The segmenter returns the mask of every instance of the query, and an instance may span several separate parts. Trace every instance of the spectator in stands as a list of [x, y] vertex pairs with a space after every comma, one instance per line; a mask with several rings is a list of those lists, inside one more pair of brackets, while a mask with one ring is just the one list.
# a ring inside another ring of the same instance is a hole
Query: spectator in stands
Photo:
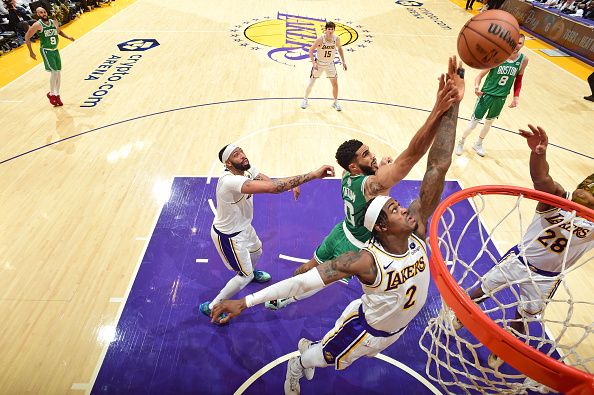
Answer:
[[594, 72], [593, 72], [589, 75], [588, 79], [589, 87], [590, 85], [591, 95], [589, 96], [585, 96], [584, 99], [590, 101], [594, 102]]
[[29, 24], [21, 17], [17, 11], [16, 6], [16, 0], [3, 0], [5, 8], [7, 9], [9, 25], [10, 29], [14, 31], [17, 35], [17, 39], [19, 44], [20, 45], [24, 43], [24, 35], [29, 28]]
[[584, 10], [584, 13], [583, 18], [594, 20], [594, 1], [589, 1], [586, 6]]

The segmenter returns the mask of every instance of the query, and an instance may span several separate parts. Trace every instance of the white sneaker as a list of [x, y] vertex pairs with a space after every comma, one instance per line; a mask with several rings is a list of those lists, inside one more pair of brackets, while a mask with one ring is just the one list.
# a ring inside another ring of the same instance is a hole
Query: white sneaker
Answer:
[[[298, 349], [301, 354], [302, 355], [309, 348], [310, 348], [313, 343], [313, 342], [307, 339], [303, 338], [302, 337], [299, 341], [298, 345]], [[303, 373], [305, 378], [308, 380], [312, 380], [315, 372], [315, 368], [305, 368]]]
[[481, 143], [474, 143], [472, 147], [473, 149], [479, 156], [483, 157], [487, 154], [486, 153]]
[[497, 370], [498, 370], [500, 366], [505, 362], [493, 353], [490, 353], [488, 357], [488, 364], [492, 369]]
[[342, 111], [342, 108], [340, 104], [336, 101], [332, 104], [332, 108], [336, 109], [338, 111]]
[[455, 148], [455, 151], [454, 151], [457, 156], [461, 156], [463, 154], [464, 148], [464, 142], [460, 141], [459, 141]]
[[303, 109], [306, 109], [308, 106], [308, 99], [304, 98], [302, 101], [301, 106], [299, 106]]
[[290, 303], [286, 302], [290, 299], [289, 298], [286, 298], [282, 299], [278, 299], [265, 302], [265, 308], [272, 310], [278, 310], [285, 307]]
[[[300, 387], [299, 380], [303, 375], [303, 369], [299, 361], [299, 357], [294, 357], [289, 359], [287, 363], [287, 369], [286, 376], [284, 384], [284, 389], [285, 395], [300, 395]], [[293, 373], [298, 372], [300, 373]]]

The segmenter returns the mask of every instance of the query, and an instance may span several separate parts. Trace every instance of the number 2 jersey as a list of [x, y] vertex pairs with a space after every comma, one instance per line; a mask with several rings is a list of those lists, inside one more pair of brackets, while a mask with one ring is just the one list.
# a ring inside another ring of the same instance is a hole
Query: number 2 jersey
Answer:
[[363, 249], [372, 254], [377, 270], [377, 275], [374, 283], [370, 285], [362, 284], [364, 294], [361, 298], [366, 322], [375, 329], [393, 333], [403, 329], [419, 312], [425, 303], [427, 296], [430, 281], [429, 264], [426, 246], [425, 242], [412, 233], [408, 240], [408, 250], [405, 254], [399, 255], [390, 254], [382, 247], [378, 240], [372, 239]]
[[[574, 265], [583, 254], [594, 247], [594, 223], [578, 216], [571, 220], [571, 213], [559, 208], [554, 208], [546, 211], [537, 211], [523, 238], [522, 243], [518, 246], [521, 252], [526, 245], [524, 255], [530, 265], [538, 269], [553, 273], [560, 273], [563, 268], [563, 261], [567, 252], [567, 257], [565, 265], [566, 269]], [[565, 198], [569, 198], [568, 192]]]

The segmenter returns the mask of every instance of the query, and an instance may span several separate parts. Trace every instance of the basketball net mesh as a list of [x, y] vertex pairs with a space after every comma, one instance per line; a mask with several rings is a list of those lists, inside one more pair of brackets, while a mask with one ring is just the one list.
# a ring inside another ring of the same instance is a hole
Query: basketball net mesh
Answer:
[[[584, 218], [576, 217], [575, 212], [565, 212], [563, 223], [551, 225], [522, 246], [522, 238], [534, 215], [535, 201], [521, 196], [510, 196], [479, 194], [473, 197], [464, 199], [448, 207], [439, 220], [440, 224], [438, 235], [439, 247], [451, 275], [466, 294], [482, 284], [484, 276], [488, 270], [498, 265], [500, 255], [495, 248], [496, 243], [502, 253], [515, 245], [519, 245], [520, 257], [529, 243], [539, 243], [539, 238], [546, 237], [548, 230], [563, 225], [572, 233]], [[501, 328], [511, 333], [543, 354], [591, 374], [594, 368], [594, 337], [590, 336], [594, 329], [593, 297], [577, 299], [572, 292], [577, 286], [572, 287], [580, 277], [586, 275], [587, 265], [594, 260], [592, 251], [587, 252], [571, 268], [566, 265], [567, 254], [574, 238], [570, 237], [567, 241], [565, 252], [558, 255], [563, 262], [557, 290], [552, 297], [541, 293], [538, 298], [545, 303], [545, 308], [540, 315], [532, 316], [526, 314], [521, 317], [527, 332], [523, 335], [514, 331], [510, 325], [515, 318], [516, 311], [521, 304], [518, 285], [522, 283], [535, 284], [535, 278], [530, 270], [526, 270], [526, 279], [510, 281], [485, 295], [490, 298], [478, 304], [480, 309]], [[524, 375], [506, 363], [494, 368], [489, 366], [488, 359], [490, 352], [464, 327], [456, 331], [453, 325], [455, 315], [441, 297], [441, 308], [437, 316], [430, 319], [419, 343], [428, 356], [426, 371], [428, 376], [439, 383], [447, 393], [465, 394], [488, 393], [515, 394], [524, 393], [528, 390], [546, 393], [549, 389]], [[496, 224], [485, 224], [480, 216], [488, 212], [492, 217], [502, 218]], [[457, 214], [464, 203], [467, 207], [465, 216]], [[592, 291], [581, 288], [581, 295], [592, 295]], [[474, 214], [468, 207], [468, 203], [473, 204]]]

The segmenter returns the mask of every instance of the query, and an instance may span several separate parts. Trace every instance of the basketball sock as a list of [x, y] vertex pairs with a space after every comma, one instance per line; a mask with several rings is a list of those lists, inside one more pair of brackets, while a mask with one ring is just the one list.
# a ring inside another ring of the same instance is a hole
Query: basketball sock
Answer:
[[494, 120], [486, 120], [484, 125], [479, 135], [479, 143], [482, 143], [482, 141], [486, 136], [487, 135]]
[[323, 356], [323, 346], [320, 342], [310, 346], [301, 356], [301, 360], [300, 360], [302, 368], [324, 367], [329, 366]]
[[55, 71], [51, 71], [50, 74], [50, 94], [52, 95], [56, 95], [56, 73]]
[[463, 141], [469, 136], [473, 129], [474, 130], [478, 124], [478, 120], [477, 119], [473, 117], [469, 123], [467, 128], [463, 133], [461, 139]]
[[225, 286], [213, 300], [209, 305], [209, 309], [212, 309], [217, 304], [224, 300], [228, 299], [234, 295], [242, 289], [252, 281], [254, 277], [253, 273], [249, 276], [241, 276], [237, 275], [227, 282]]
[[56, 74], [55, 89], [55, 95], [59, 96], [60, 94], [61, 76], [61, 72], [59, 71], [55, 71], [57, 72], [52, 72]]
[[313, 86], [316, 80], [314, 78], [310, 78], [310, 82], [306, 89], [306, 90], [304, 98], [307, 99], [309, 96], [311, 92]]

